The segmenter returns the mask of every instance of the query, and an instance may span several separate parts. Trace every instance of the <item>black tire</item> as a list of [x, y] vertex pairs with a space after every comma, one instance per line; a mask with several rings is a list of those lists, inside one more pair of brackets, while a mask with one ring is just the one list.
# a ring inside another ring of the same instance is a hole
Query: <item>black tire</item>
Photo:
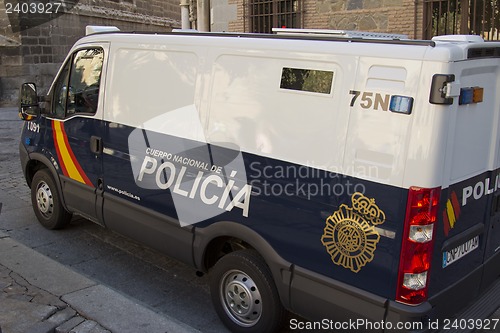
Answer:
[[40, 169], [34, 175], [31, 186], [31, 199], [34, 212], [41, 225], [48, 229], [61, 229], [69, 223], [73, 215], [67, 211], [62, 204], [56, 185], [48, 169]]
[[283, 325], [287, 313], [282, 305], [270, 271], [263, 259], [259, 254], [251, 250], [240, 250], [226, 255], [217, 262], [210, 274], [210, 288], [212, 301], [216, 311], [221, 320], [232, 332], [249, 333], [266, 333], [277, 332]]

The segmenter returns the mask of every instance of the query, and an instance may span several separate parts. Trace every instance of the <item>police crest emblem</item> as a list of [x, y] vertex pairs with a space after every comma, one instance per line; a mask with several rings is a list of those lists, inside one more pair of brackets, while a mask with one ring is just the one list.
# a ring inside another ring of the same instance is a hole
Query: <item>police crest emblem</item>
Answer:
[[375, 204], [375, 200], [368, 198], [361, 193], [357, 192], [351, 196], [352, 208], [343, 203], [339, 209], [326, 219], [326, 224], [321, 240], [327, 251], [330, 255], [333, 263], [347, 268], [356, 273], [360, 271], [362, 267], [374, 259], [374, 255], [380, 236], [375, 227], [385, 222], [385, 213]]

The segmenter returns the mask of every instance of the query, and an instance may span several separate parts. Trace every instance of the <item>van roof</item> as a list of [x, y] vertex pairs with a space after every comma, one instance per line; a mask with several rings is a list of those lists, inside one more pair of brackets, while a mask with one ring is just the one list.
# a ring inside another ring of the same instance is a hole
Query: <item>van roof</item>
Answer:
[[318, 29], [272, 28], [273, 34], [263, 33], [248, 33], [226, 32], [202, 32], [192, 29], [173, 29], [172, 32], [164, 32], [160, 33], [156, 32], [128, 31], [130, 32], [122, 31], [114, 26], [86, 26], [86, 35], [107, 34], [117, 34], [115, 33], [142, 35], [181, 35], [204, 36], [230, 37], [243, 38], [241, 37], [254, 38], [287, 39], [310, 40], [342, 41], [351, 42], [389, 43], [426, 45], [435, 46], [434, 40], [415, 40], [409, 39], [407, 35], [400, 34], [380, 33], [357, 31]]
[[[95, 33], [82, 38], [77, 44], [89, 42], [116, 42], [145, 44], [159, 44], [170, 45], [174, 39], [176, 43], [205, 46], [216, 45], [220, 47], [245, 47], [260, 49], [268, 48], [295, 51], [305, 51], [334, 54], [342, 54], [358, 56], [376, 56], [386, 58], [409, 59], [423, 59], [446, 62], [482, 58], [500, 58], [500, 42], [478, 42], [479, 38], [437, 38], [433, 40], [419, 40], [379, 37], [339, 36], [335, 34], [314, 34], [310, 33], [296, 34], [269, 34], [218, 32], [200, 32], [192, 30], [178, 30], [165, 33], [108, 31]], [[387, 45], [383, 47], [373, 47], [373, 44]], [[344, 43], [348, 43], [353, 46], [345, 47]]]

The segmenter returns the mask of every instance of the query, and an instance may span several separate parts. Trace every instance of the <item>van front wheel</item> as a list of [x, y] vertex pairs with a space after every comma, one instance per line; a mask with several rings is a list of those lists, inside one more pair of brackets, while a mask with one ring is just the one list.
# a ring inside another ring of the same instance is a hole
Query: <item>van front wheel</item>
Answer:
[[48, 169], [41, 169], [34, 174], [31, 186], [31, 197], [33, 209], [38, 220], [46, 229], [60, 229], [70, 222], [72, 216], [63, 206], [58, 193], [55, 183]]
[[286, 312], [281, 303], [269, 269], [262, 257], [252, 250], [241, 250], [226, 255], [217, 262], [210, 274], [210, 287], [212, 300], [216, 311], [223, 323], [233, 332], [250, 333], [250, 332], [269, 333], [278, 331], [283, 324]]

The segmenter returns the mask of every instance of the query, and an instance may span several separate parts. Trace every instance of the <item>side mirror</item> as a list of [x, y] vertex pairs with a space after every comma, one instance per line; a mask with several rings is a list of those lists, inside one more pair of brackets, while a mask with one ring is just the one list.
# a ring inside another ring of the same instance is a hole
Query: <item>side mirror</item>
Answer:
[[40, 109], [38, 101], [37, 89], [35, 83], [23, 83], [20, 90], [19, 113], [20, 118], [27, 121], [35, 119], [40, 113]]

